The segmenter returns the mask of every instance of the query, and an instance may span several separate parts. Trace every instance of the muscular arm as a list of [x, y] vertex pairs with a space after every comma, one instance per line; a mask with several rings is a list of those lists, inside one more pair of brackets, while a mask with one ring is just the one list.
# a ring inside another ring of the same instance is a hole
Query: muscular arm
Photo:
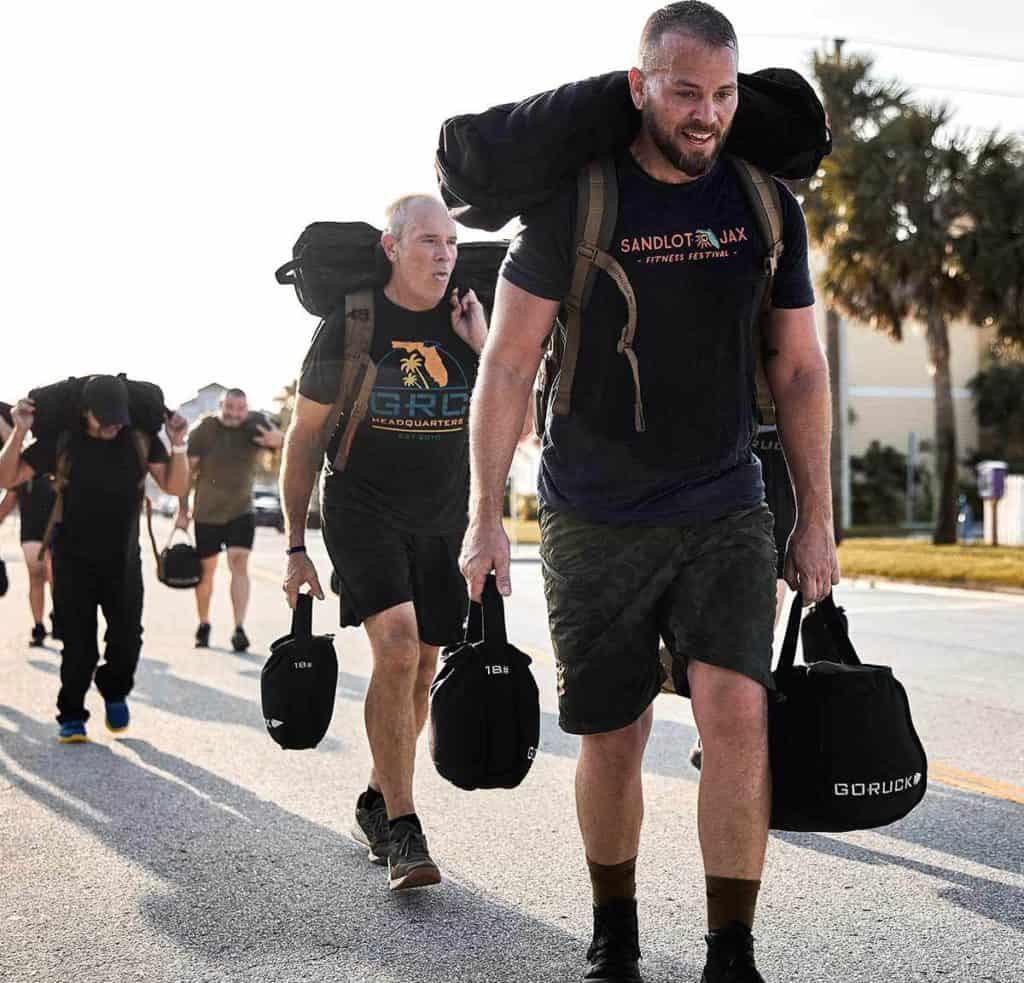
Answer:
[[557, 302], [536, 297], [505, 280], [499, 279], [492, 325], [483, 352], [473, 396], [470, 427], [471, 465], [470, 523], [464, 543], [460, 563], [473, 598], [479, 600], [485, 578], [492, 569], [497, 573], [499, 590], [506, 595], [510, 593], [508, 541], [501, 524], [504, 488], [517, 442], [522, 432], [533, 384], [548, 335], [559, 306]]
[[0, 488], [7, 489], [12, 489], [33, 477], [35, 472], [21, 457], [21, 451], [27, 431], [15, 425], [6, 441], [0, 454]]
[[764, 338], [766, 372], [775, 403], [779, 434], [793, 481], [798, 510], [798, 519], [787, 556], [786, 579], [794, 589], [799, 588], [808, 602], [823, 598], [839, 578], [833, 533], [830, 476], [831, 404], [827, 363], [815, 327], [813, 307], [795, 309], [776, 309], [771, 314]]
[[[304, 545], [307, 514], [311, 495], [320, 470], [323, 452], [322, 435], [331, 409], [331, 405], [318, 403], [298, 394], [292, 419], [284, 441], [284, 449], [280, 484], [289, 548]], [[312, 561], [303, 553], [289, 555], [284, 589], [291, 607], [295, 606], [298, 593], [303, 584], [308, 584], [313, 594], [322, 600], [324, 596]]]
[[185, 493], [179, 496], [179, 504], [178, 519], [179, 523], [183, 521], [187, 524], [190, 517], [189, 502], [190, 493], [194, 488], [197, 481], [200, 464], [200, 458], [188, 455], [189, 468], [190, 474], [189, 486]]
[[281, 477], [281, 493], [289, 546], [304, 545], [307, 512], [311, 495], [319, 472], [323, 450], [321, 439], [331, 408], [299, 395], [296, 400], [295, 410], [285, 438]]
[[149, 464], [149, 471], [161, 489], [170, 495], [180, 497], [188, 494], [190, 479], [190, 469], [188, 459], [185, 454], [171, 454], [170, 459], [166, 461]]

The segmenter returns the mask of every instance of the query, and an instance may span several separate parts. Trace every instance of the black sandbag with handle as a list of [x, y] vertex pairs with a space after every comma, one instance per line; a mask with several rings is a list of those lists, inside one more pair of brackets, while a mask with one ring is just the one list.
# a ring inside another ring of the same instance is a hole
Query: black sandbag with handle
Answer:
[[314, 749], [324, 737], [332, 719], [338, 675], [338, 663], [331, 634], [313, 636], [312, 628], [313, 597], [307, 593], [299, 593], [293, 614], [290, 633], [271, 643], [271, 654], [261, 672], [261, 706], [266, 727], [272, 739], [283, 749]]
[[[484, 112], [451, 117], [441, 127], [435, 165], [441, 193], [453, 216], [464, 226], [495, 231], [555, 195], [589, 162], [628, 147], [640, 126], [640, 115], [632, 103], [626, 72], [620, 71], [573, 82], [518, 102], [496, 106]], [[739, 104], [724, 150], [784, 179], [810, 178], [831, 149], [831, 135], [823, 105], [811, 85], [797, 71], [770, 67], [750, 75], [739, 73]]]
[[782, 831], [840, 832], [881, 827], [902, 819], [923, 800], [927, 784], [927, 758], [912, 721], [907, 694], [888, 666], [861, 663], [850, 641], [845, 625], [831, 597], [814, 606], [831, 634], [831, 646], [837, 661], [823, 659], [808, 665], [795, 665], [802, 613], [802, 598], [797, 594], [792, 606], [780, 658], [773, 675], [778, 692], [769, 695], [769, 742], [773, 786], [771, 828]]
[[[157, 573], [159, 581], [169, 587], [179, 589], [188, 589], [196, 587], [201, 581], [202, 574], [200, 558], [186, 530], [174, 528], [164, 548], [157, 555]], [[175, 536], [180, 531], [185, 537], [185, 542], [174, 543]], [[152, 538], [152, 525], [150, 520], [149, 529]]]
[[540, 732], [539, 692], [530, 668], [531, 658], [507, 642], [503, 605], [493, 574], [485, 582], [481, 604], [471, 603], [464, 643], [444, 650], [441, 657], [442, 665], [430, 690], [430, 746], [436, 768], [444, 778], [463, 790], [514, 788], [526, 777], [536, 756]]

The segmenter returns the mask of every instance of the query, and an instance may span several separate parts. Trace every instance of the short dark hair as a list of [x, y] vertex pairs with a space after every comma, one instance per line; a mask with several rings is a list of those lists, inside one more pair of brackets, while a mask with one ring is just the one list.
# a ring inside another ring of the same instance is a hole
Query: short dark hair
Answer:
[[221, 399], [234, 398], [239, 398], [248, 399], [246, 394], [241, 388], [230, 388], [225, 391]]
[[640, 67], [647, 69], [665, 34], [676, 33], [690, 36], [710, 47], [730, 47], [738, 51], [738, 40], [731, 22], [713, 6], [700, 0], [682, 0], [665, 6], [651, 14], [642, 31], [639, 49]]

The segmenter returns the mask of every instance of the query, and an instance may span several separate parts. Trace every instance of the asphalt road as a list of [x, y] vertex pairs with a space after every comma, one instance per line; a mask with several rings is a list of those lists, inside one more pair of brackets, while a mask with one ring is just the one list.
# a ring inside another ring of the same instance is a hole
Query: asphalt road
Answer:
[[[422, 744], [417, 779], [417, 806], [446, 879], [441, 888], [390, 897], [382, 868], [370, 866], [346, 833], [370, 764], [360, 708], [370, 669], [365, 639], [357, 629], [337, 633], [342, 670], [332, 730], [316, 752], [281, 752], [265, 734], [258, 703], [258, 676], [271, 640], [288, 629], [279, 585], [283, 539], [261, 529], [255, 554], [249, 654], [232, 654], [226, 580], [217, 582], [212, 650], [194, 651], [192, 596], [156, 585], [147, 560], [146, 641], [129, 735], [115, 741], [102, 727], [102, 700], [91, 693], [90, 745], [59, 747], [53, 717], [60, 657], [55, 648], [29, 649], [24, 574], [11, 521], [0, 532], [13, 585], [0, 610], [0, 981], [283, 983], [325, 981], [568, 983], [579, 978], [590, 929], [588, 882], [573, 809], [572, 782], [577, 741], [556, 728], [554, 675], [545, 628], [539, 566], [529, 555], [516, 562], [508, 616], [511, 639], [534, 654], [543, 712], [542, 751], [524, 785], [517, 791], [462, 793], [439, 779]], [[847, 835], [773, 834], [757, 924], [759, 966], [768, 983], [1024, 980], [1024, 602], [992, 595], [853, 588], [841, 593], [862, 658], [891, 663], [907, 687], [934, 777], [924, 803], [904, 821], [882, 830]], [[697, 777], [685, 760], [695, 732], [686, 701], [661, 696], [646, 765], [647, 814], [638, 876], [645, 978], [651, 983], [698, 980], [702, 964], [703, 884], [695, 827]], [[333, 631], [336, 607], [317, 604], [316, 630]]]

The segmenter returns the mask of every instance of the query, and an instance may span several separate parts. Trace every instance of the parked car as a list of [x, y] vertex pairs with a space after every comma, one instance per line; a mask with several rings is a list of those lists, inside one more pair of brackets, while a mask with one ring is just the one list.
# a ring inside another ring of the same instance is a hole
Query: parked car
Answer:
[[258, 490], [254, 491], [253, 508], [256, 526], [265, 526], [275, 528], [279, 533], [283, 533], [285, 528], [284, 518], [279, 495], [274, 490]]

